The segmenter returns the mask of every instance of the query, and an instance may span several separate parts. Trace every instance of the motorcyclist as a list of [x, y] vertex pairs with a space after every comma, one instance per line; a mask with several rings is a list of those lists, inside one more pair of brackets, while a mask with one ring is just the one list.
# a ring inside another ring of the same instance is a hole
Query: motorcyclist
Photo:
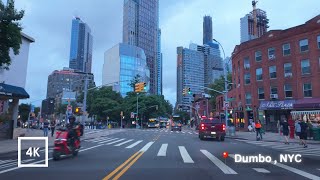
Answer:
[[72, 147], [74, 147], [74, 143], [76, 138], [77, 138], [76, 129], [75, 131], [76, 125], [77, 125], [75, 121], [76, 121], [76, 118], [74, 116], [70, 116], [69, 119], [69, 123], [67, 125], [68, 134], [68, 138], [69, 144], [68, 142], [69, 149]]

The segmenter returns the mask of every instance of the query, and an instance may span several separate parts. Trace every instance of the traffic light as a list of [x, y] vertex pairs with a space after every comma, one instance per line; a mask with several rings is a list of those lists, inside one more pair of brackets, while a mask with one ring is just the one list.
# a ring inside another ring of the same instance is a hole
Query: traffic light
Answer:
[[77, 115], [83, 114], [82, 113], [81, 107], [76, 107], [75, 112], [76, 116]]
[[75, 113], [79, 113], [79, 108], [78, 106], [75, 110]]
[[144, 82], [139, 82], [141, 83], [136, 83], [135, 86], [135, 92], [144, 92], [142, 91], [146, 90], [146, 83]]
[[193, 93], [191, 92], [191, 88], [188, 88], [188, 94], [189, 94]]

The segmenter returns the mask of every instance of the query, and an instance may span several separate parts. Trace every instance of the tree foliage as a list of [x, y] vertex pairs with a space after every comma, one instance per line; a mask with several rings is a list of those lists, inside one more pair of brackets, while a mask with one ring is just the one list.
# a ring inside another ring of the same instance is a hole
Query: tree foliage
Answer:
[[[225, 80], [224, 76], [219, 77], [221, 78], [215, 80], [214, 83], [209, 86], [209, 87], [218, 91], [222, 91], [221, 92], [225, 91]], [[210, 100], [211, 106], [212, 104], [212, 109], [215, 110], [216, 108], [216, 97], [222, 94], [214, 91], [209, 91], [209, 95], [210, 94], [212, 98]], [[227, 79], [230, 84], [232, 81], [232, 74], [230, 73], [227, 75]], [[233, 88], [231, 87], [233, 86], [228, 86], [228, 87], [230, 91], [230, 87]]]
[[133, 92], [135, 89], [135, 84], [141, 82], [141, 76], [138, 74], [135, 76], [134, 77], [130, 82], [130, 83], [127, 84], [131, 87], [132, 87]]
[[2, 1], [0, 1], [0, 68], [7, 69], [9, 69], [9, 67], [11, 63], [10, 53], [10, 49], [12, 49], [15, 55], [19, 54], [19, 52], [20, 46], [22, 42], [21, 37], [21, 32], [22, 28], [20, 23], [18, 22], [23, 18], [24, 14], [24, 10], [18, 11], [15, 9], [14, 0], [8, 0], [8, 4], [4, 5]]

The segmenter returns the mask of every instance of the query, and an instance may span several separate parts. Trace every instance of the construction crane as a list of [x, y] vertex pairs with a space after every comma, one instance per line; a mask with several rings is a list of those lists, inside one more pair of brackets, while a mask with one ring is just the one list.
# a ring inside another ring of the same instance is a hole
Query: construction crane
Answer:
[[257, 19], [256, 4], [259, 2], [255, 0], [252, 1], [253, 11], [253, 17], [254, 21], [253, 30], [253, 35], [255, 38], [258, 37], [257, 26]]

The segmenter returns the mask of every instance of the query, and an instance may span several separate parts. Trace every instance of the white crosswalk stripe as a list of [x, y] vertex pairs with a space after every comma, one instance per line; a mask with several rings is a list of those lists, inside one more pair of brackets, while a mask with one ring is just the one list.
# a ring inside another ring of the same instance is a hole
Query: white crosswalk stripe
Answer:
[[140, 140], [126, 147], [127, 148], [133, 148], [134, 147], [143, 141], [144, 140]]
[[168, 144], [162, 144], [161, 148], [160, 148], [158, 153], [157, 156], [166, 156], [166, 152], [167, 150]]
[[92, 142], [97, 142], [107, 140], [111, 138], [108, 137], [104, 137], [106, 138], [97, 138], [89, 140], [85, 140], [85, 141]]
[[[18, 162], [18, 160], [16, 159], [14, 160], [7, 161], [7, 163], [4, 163], [0, 165], [0, 169], [6, 168], [12, 166], [17, 166]], [[22, 164], [24, 164], [28, 162], [34, 161], [34, 159], [30, 159], [26, 160], [22, 160], [21, 163]]]
[[125, 141], [115, 145], [116, 146], [120, 146], [129, 142], [133, 141], [133, 139], [132, 139]]
[[98, 144], [102, 144], [105, 143], [119, 139], [120, 138], [113, 138], [111, 139], [106, 140], [102, 141], [99, 141]]
[[120, 139], [106, 144], [108, 145], [112, 144], [125, 140], [123, 137], [122, 139]]
[[194, 161], [192, 159], [184, 146], [179, 146], [178, 149], [179, 147], [180, 154], [185, 164], [186, 163], [194, 163]]
[[231, 168], [224, 163], [213, 155], [206, 150], [199, 150], [209, 159], [226, 174], [237, 174], [237, 172], [236, 172]]
[[0, 165], [3, 164], [13, 162], [18, 160], [0, 160]]
[[263, 168], [251, 168], [254, 170], [261, 173], [269, 173], [271, 172]]

